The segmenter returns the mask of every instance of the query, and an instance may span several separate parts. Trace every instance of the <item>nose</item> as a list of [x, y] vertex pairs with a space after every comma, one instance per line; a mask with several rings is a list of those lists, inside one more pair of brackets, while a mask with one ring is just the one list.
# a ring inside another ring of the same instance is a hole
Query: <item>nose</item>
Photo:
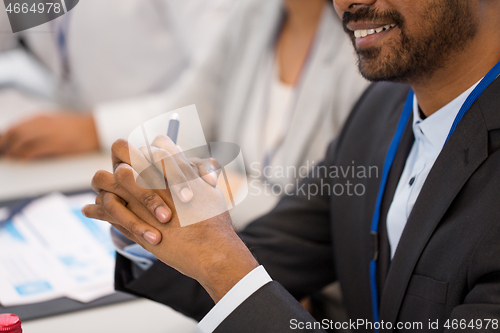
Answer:
[[374, 4], [378, 0], [333, 0], [335, 9], [340, 17], [342, 17], [345, 11], [346, 12], [355, 12], [359, 9], [366, 6], [370, 6]]

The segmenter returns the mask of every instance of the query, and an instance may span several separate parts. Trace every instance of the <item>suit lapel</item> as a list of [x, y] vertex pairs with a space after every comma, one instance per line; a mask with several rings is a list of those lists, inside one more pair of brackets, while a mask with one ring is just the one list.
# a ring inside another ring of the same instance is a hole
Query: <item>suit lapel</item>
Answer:
[[377, 269], [377, 279], [379, 296], [380, 294], [381, 296], [385, 285], [391, 261], [391, 254], [390, 245], [388, 237], [387, 224], [387, 215], [394, 197], [399, 181], [404, 170], [405, 165], [415, 140], [413, 132], [413, 115], [411, 115], [406, 127], [396, 154], [393, 164], [389, 173], [384, 196], [382, 201], [380, 219], [378, 231], [379, 237], [379, 251]]
[[474, 172], [488, 156], [488, 133], [477, 100], [467, 113], [443, 149], [430, 172], [410, 215], [393, 259], [387, 278], [386, 285], [381, 300], [381, 320], [388, 321], [395, 323], [408, 284], [416, 264], [422, 252], [438, 224], [461, 189]]

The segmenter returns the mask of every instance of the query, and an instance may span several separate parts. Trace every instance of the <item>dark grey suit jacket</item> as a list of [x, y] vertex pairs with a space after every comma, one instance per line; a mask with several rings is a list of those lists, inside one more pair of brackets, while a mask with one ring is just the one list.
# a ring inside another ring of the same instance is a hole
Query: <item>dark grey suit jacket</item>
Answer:
[[[356, 105], [341, 135], [329, 148], [323, 163], [330, 170], [337, 166], [378, 167], [379, 177], [364, 178], [357, 174], [338, 178], [324, 177], [324, 173], [312, 175], [302, 184], [324, 189], [325, 194], [309, 197], [302, 193], [282, 199], [272, 212], [249, 225], [240, 235], [275, 281], [264, 286], [250, 297], [217, 328], [216, 332], [291, 332], [290, 320], [313, 321], [312, 317], [295, 301], [336, 280], [340, 281], [348, 314], [352, 320], [373, 320], [369, 280], [369, 263], [374, 253], [370, 227], [385, 156], [397, 125], [409, 87], [390, 83], [379, 83], [371, 86]], [[439, 320], [439, 329], [431, 332], [445, 331], [444, 325], [447, 319], [464, 319], [469, 324], [471, 319], [500, 319], [500, 139], [500, 80], [497, 79], [471, 107], [442, 151], [429, 174], [406, 225], [390, 267], [380, 300], [380, 317], [385, 322], [422, 322], [424, 332], [429, 331], [428, 322]], [[200, 320], [214, 304], [197, 282], [185, 277], [159, 262], [137, 279], [131, 278], [131, 263], [120, 256], [117, 261], [116, 282], [117, 289], [159, 301]], [[363, 184], [364, 195], [327, 195], [327, 185], [345, 184]], [[468, 328], [459, 331], [487, 331]], [[359, 331], [372, 331], [362, 326]]]

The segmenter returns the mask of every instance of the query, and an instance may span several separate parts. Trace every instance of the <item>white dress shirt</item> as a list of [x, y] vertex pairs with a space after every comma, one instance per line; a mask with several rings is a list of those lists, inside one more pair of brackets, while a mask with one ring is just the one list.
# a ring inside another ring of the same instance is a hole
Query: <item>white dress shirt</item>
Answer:
[[467, 98], [479, 82], [477, 83], [448, 104], [430, 116], [423, 120], [421, 119], [417, 100], [414, 96], [413, 107], [413, 130], [415, 141], [408, 157], [387, 216], [387, 228], [391, 251], [391, 258], [393, 257], [407, 221], [420, 192], [429, 173], [444, 145], [454, 121], [461, 107]]
[[[398, 184], [394, 198], [388, 213], [387, 224], [389, 239], [391, 247], [391, 257], [393, 256], [406, 223], [426, 179], [433, 165], [446, 142], [447, 137], [455, 119], [462, 105], [479, 82], [477, 83], [448, 104], [422, 121], [419, 112], [418, 103], [415, 96], [413, 110], [413, 129], [415, 141], [406, 162], [405, 168]], [[254, 270], [229, 291], [215, 307], [219, 306], [216, 312], [210, 311], [199, 324], [197, 332], [210, 333], [216, 328], [215, 323], [220, 324], [232, 312], [257, 290], [256, 285], [264, 285], [269, 281], [262, 279], [259, 283], [249, 278], [250, 274], [255, 274]], [[232, 292], [237, 285], [237, 296]], [[210, 326], [201, 325], [207, 322], [212, 322]], [[258, 270], [265, 271], [261, 265]], [[227, 315], [222, 319], [222, 313]]]

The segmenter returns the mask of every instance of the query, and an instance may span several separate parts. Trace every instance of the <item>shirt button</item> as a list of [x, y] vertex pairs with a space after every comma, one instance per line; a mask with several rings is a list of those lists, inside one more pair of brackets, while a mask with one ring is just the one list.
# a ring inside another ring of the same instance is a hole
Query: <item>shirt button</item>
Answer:
[[415, 180], [415, 176], [411, 178], [409, 182], [409, 185], [412, 186], [413, 185]]

